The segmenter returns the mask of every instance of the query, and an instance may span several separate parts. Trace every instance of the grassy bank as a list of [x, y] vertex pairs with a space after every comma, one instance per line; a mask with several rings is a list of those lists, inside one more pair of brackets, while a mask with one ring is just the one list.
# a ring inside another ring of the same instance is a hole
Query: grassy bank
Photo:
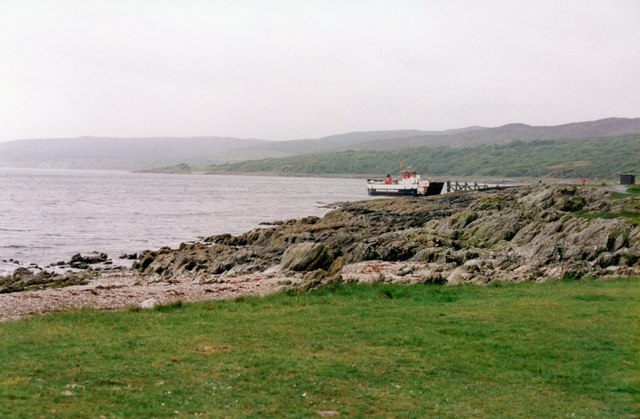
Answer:
[[341, 286], [298, 295], [281, 294], [267, 298], [166, 306], [151, 311], [95, 312], [58, 313], [0, 324], [0, 416], [166, 416], [203, 414], [207, 416], [317, 416], [319, 412], [352, 415], [403, 416], [632, 416], [640, 413], [640, 282], [636, 280], [569, 281], [488, 286]]
[[612, 198], [611, 205], [605, 210], [582, 210], [575, 213], [576, 215], [590, 219], [595, 218], [611, 219], [618, 218], [622, 218], [637, 226], [640, 226], [640, 201], [633, 199], [635, 195], [640, 195], [640, 189], [636, 186], [630, 186], [626, 188], [626, 193], [616, 192], [612, 192]]

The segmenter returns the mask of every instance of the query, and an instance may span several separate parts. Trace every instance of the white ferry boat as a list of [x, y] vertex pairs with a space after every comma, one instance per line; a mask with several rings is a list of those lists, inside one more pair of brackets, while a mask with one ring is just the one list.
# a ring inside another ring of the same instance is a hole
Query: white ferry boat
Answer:
[[415, 171], [405, 170], [401, 172], [400, 177], [395, 179], [388, 175], [385, 179], [379, 178], [367, 179], [367, 187], [369, 195], [385, 195], [389, 196], [406, 195], [410, 195], [415, 196], [420, 195], [424, 195], [428, 196], [441, 194], [445, 182], [435, 182], [422, 179]]

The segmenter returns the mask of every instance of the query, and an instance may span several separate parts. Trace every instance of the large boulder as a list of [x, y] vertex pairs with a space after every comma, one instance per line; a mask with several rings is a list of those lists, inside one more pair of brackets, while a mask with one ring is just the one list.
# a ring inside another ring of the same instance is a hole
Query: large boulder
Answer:
[[96, 264], [106, 262], [108, 259], [108, 254], [101, 252], [94, 251], [84, 256], [79, 253], [73, 255], [69, 263], [70, 266], [75, 268], [84, 269], [88, 268], [88, 265]]
[[322, 243], [307, 242], [293, 245], [287, 248], [282, 257], [280, 268], [284, 270], [287, 269], [295, 271], [310, 271], [318, 269], [328, 270], [331, 266], [334, 260], [334, 256], [326, 245]]

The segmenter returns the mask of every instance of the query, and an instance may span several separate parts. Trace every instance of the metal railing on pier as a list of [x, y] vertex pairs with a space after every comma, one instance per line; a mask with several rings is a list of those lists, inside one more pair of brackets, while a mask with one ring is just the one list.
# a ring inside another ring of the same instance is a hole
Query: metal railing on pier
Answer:
[[448, 180], [446, 183], [447, 188], [447, 192], [470, 191], [481, 190], [496, 189], [500, 187], [498, 185], [478, 184], [476, 181], [471, 184], [467, 182], [461, 183], [457, 181], [453, 182]]

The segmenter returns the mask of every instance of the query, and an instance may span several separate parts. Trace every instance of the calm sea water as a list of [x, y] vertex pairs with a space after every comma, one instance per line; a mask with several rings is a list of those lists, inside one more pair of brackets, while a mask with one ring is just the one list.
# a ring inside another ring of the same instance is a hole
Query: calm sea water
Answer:
[[99, 171], [73, 171], [22, 169], [0, 169], [0, 271], [9, 269], [1, 260], [17, 259], [23, 264], [36, 263], [42, 266], [62, 260], [68, 261], [73, 254], [94, 251], [106, 252], [115, 261], [120, 254], [167, 246], [176, 247], [181, 243], [220, 233], [238, 234], [259, 226], [261, 222], [315, 215], [320, 217], [329, 210], [326, 205], [338, 201], [367, 199], [365, 180], [354, 179], [333, 179], [200, 175], [149, 174]]

